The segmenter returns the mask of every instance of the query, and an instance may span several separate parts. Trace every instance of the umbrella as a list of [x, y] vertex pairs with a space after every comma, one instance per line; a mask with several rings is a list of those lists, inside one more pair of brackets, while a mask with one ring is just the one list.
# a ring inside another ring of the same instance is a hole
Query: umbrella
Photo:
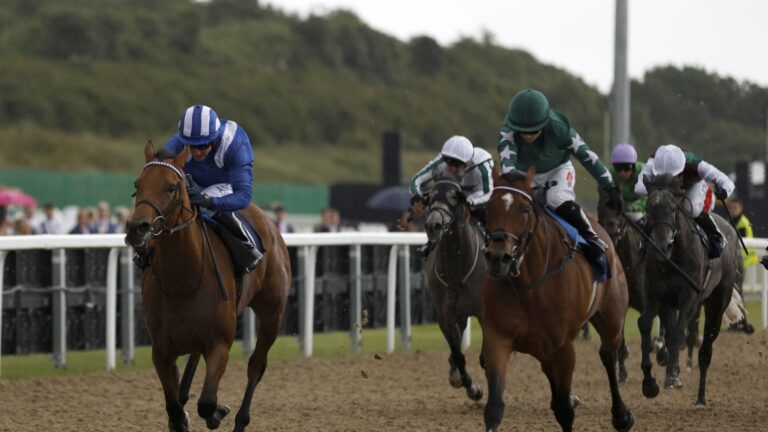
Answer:
[[391, 186], [380, 190], [377, 192], [367, 200], [366, 205], [368, 208], [380, 210], [391, 210], [404, 211], [408, 209], [410, 205], [410, 193], [407, 186]]
[[27, 206], [33, 206], [37, 204], [37, 200], [33, 197], [16, 188], [0, 188], [0, 206], [20, 205]]

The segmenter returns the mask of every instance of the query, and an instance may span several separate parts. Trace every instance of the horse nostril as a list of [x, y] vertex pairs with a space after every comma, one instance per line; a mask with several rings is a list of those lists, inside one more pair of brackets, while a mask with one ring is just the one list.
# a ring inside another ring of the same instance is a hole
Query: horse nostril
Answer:
[[132, 232], [138, 234], [144, 234], [150, 230], [150, 225], [148, 222], [130, 221], [126, 223], [126, 232], [130, 233]]
[[502, 263], [507, 264], [511, 263], [513, 259], [512, 255], [511, 255], [508, 253], [504, 253], [503, 257], [502, 258]]

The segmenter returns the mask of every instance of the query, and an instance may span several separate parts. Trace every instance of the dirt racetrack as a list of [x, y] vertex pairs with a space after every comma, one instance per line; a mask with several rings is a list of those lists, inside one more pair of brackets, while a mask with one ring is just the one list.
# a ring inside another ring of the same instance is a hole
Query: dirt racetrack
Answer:
[[[265, 378], [255, 392], [250, 431], [482, 431], [484, 403], [471, 403], [462, 391], [450, 388], [447, 382], [447, 352], [384, 356], [380, 361], [372, 356], [281, 361], [270, 365]], [[635, 431], [768, 431], [768, 331], [751, 335], [723, 333], [715, 345], [715, 353], [708, 383], [709, 410], [694, 410], [693, 405], [697, 388], [698, 370], [691, 374], [683, 372], [684, 389], [663, 391], [656, 400], [646, 400], [640, 392], [639, 341], [630, 343], [630, 381], [622, 389], [625, 401], [636, 416]], [[0, 381], [0, 431], [165, 431], [166, 419], [160, 385], [152, 370], [132, 373], [80, 375], [61, 378], [8, 381]], [[502, 425], [504, 431], [550, 431], [559, 429], [548, 407], [549, 395], [548, 385], [536, 362], [528, 356], [518, 354], [513, 357], [505, 397], [507, 409]], [[583, 431], [610, 431], [610, 397], [605, 375], [597, 353], [597, 342], [578, 342], [574, 389], [583, 401], [576, 413], [575, 429]], [[230, 366], [221, 384], [220, 401], [231, 406], [234, 411], [223, 421], [222, 430], [231, 430], [245, 383], [245, 364], [241, 362]], [[204, 423], [196, 414], [196, 402], [203, 376], [199, 369], [188, 408], [193, 431], [206, 430]], [[471, 353], [468, 359], [472, 373], [486, 391], [484, 375], [477, 365], [477, 353]], [[654, 367], [657, 379], [662, 378], [662, 369]]]

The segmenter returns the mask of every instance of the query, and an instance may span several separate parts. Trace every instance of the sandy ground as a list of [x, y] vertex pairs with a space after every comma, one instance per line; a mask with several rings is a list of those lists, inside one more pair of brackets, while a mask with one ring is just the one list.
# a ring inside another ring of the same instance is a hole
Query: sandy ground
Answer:
[[[336, 359], [306, 359], [276, 362], [268, 367], [265, 378], [256, 391], [251, 411], [251, 431], [482, 431], [484, 403], [469, 402], [462, 389], [450, 388], [447, 381], [447, 352], [384, 356], [381, 360], [371, 356]], [[630, 343], [629, 382], [622, 389], [624, 400], [637, 418], [635, 431], [768, 431], [768, 331], [750, 335], [723, 333], [716, 343], [708, 385], [709, 410], [694, 410], [693, 405], [697, 389], [698, 368], [691, 374], [683, 372], [684, 387], [680, 390], [664, 390], [656, 400], [645, 400], [640, 390], [639, 342]], [[153, 370], [133, 373], [113, 374], [107, 373], [48, 379], [0, 381], [0, 431], [165, 431], [166, 419], [160, 386]], [[504, 431], [550, 431], [559, 429], [550, 410], [548, 384], [534, 359], [518, 354], [513, 357], [505, 395], [507, 409], [502, 425]], [[597, 353], [598, 342], [578, 342], [574, 390], [583, 400], [576, 414], [575, 429], [583, 431], [610, 431], [610, 397], [606, 378]], [[222, 381], [219, 400], [233, 407], [232, 414], [224, 420], [221, 429], [230, 430], [245, 387], [245, 364], [231, 365]], [[202, 373], [198, 371], [189, 406], [192, 431], [205, 430], [205, 424], [196, 414], [196, 401], [201, 387]], [[470, 353], [468, 359], [473, 377], [486, 389], [485, 378], [478, 365], [476, 353]], [[657, 367], [654, 374], [661, 381], [664, 372]]]

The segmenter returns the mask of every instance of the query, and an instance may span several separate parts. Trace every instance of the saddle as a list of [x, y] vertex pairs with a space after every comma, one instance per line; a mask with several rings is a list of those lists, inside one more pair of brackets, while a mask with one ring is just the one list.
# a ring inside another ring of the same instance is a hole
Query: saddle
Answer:
[[[550, 209], [548, 207], [544, 207], [546, 215], [559, 225], [563, 230], [571, 241], [575, 243], [578, 250], [580, 250], [587, 246], [587, 241], [581, 235], [578, 230]], [[612, 276], [606, 255], [602, 253], [595, 261], [588, 260], [592, 269], [593, 279], [595, 282], [600, 283], [604, 282]]]
[[[243, 253], [241, 240], [236, 237], [231, 231], [214, 218], [214, 213], [206, 211], [201, 213], [204, 223], [214, 229], [219, 236], [226, 247], [232, 260], [234, 265], [235, 273], [238, 278], [246, 272], [246, 268], [251, 261], [252, 257]], [[247, 231], [250, 236], [254, 241], [254, 245], [259, 252], [263, 254], [265, 250], [263, 242], [256, 231], [244, 215], [239, 211], [232, 212]]]
[[715, 243], [710, 237], [706, 230], [694, 220], [693, 226], [695, 227], [695, 233], [699, 238], [703, 246], [708, 252], [708, 258], [711, 260], [719, 257], [721, 251], [718, 251], [715, 245]]

